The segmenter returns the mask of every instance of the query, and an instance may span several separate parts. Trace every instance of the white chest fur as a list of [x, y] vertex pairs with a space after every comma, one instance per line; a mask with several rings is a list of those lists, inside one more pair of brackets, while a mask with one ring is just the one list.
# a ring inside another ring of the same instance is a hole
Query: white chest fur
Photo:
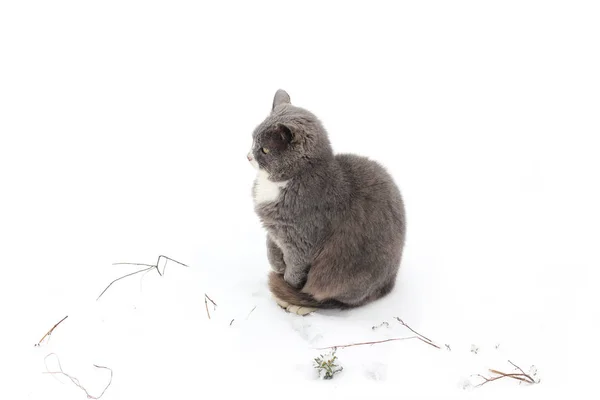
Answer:
[[259, 170], [256, 179], [256, 183], [254, 195], [254, 200], [255, 204], [267, 203], [275, 201], [278, 197], [280, 193], [282, 188], [286, 186], [287, 182], [273, 182], [269, 180], [269, 174], [262, 170]]

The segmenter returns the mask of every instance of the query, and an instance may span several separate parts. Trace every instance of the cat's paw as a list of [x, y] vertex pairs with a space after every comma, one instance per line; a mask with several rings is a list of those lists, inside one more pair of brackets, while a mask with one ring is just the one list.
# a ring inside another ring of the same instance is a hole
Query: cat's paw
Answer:
[[305, 316], [312, 313], [318, 309], [315, 308], [302, 306], [292, 305], [288, 305], [290, 306], [286, 307], [286, 311], [291, 312], [289, 313], [296, 314], [301, 316]]
[[278, 298], [279, 297], [273, 296], [274, 299], [277, 304], [284, 309], [285, 309], [291, 304], [288, 302], [283, 300]]
[[316, 308], [300, 306], [290, 304], [290, 303], [280, 299], [274, 296], [274, 298], [277, 304], [282, 308], [288, 312], [302, 316], [305, 316], [317, 310], [316, 309]]
[[271, 262], [270, 264], [271, 270], [278, 274], [284, 274], [285, 270], [285, 265], [283, 262], [279, 263], [275, 263]]

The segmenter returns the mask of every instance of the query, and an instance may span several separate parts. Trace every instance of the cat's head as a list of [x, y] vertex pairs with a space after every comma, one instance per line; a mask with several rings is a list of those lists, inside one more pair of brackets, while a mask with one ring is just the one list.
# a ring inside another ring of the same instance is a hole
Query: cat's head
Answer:
[[288, 93], [281, 89], [276, 92], [274, 97], [270, 115], [254, 130], [252, 147], [247, 157], [254, 167], [267, 173], [272, 181], [286, 181], [307, 169], [329, 160], [333, 157], [331, 146], [326, 132], [321, 123], [315, 115], [305, 109], [292, 105]]

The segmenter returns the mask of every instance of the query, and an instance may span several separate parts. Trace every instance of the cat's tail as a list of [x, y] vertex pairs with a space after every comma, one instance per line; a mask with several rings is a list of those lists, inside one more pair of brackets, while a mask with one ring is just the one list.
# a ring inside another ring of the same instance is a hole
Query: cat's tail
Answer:
[[292, 305], [315, 308], [328, 309], [343, 309], [350, 308], [349, 305], [343, 303], [332, 299], [330, 300], [319, 301], [308, 294], [300, 291], [287, 283], [284, 279], [283, 275], [272, 271], [269, 276], [269, 289], [276, 298]]

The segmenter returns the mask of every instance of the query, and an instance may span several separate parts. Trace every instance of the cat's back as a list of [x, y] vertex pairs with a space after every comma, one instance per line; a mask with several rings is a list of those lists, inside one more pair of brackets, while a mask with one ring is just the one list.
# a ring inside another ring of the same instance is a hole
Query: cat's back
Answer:
[[[364, 230], [370, 234], [383, 235], [388, 240], [403, 242], [406, 228], [405, 208], [401, 193], [391, 174], [378, 162], [367, 157], [351, 154], [337, 154], [335, 158], [348, 191], [350, 206], [342, 212], [344, 224], [349, 228], [355, 229], [360, 226]], [[394, 238], [387, 237], [391, 234]]]
[[361, 198], [367, 198], [372, 201], [397, 202], [397, 207], [403, 207], [400, 191], [390, 173], [378, 162], [366, 157], [353, 154], [337, 154], [335, 158], [344, 178], [344, 181], [348, 184], [351, 195], [354, 199]]

